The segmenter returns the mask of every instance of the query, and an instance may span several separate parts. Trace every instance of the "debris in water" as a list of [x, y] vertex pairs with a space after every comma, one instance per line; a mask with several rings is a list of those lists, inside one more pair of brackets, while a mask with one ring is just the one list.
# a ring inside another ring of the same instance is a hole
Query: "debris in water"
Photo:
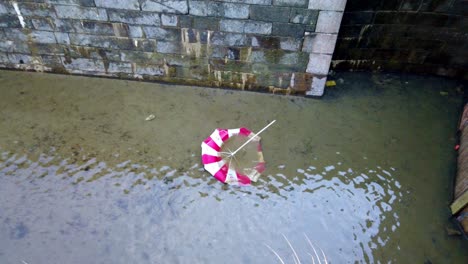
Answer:
[[336, 86], [336, 82], [333, 80], [329, 80], [331, 81], [326, 81], [326, 87], [331, 87]]
[[155, 115], [152, 114], [150, 115], [147, 117], [146, 117], [145, 121], [150, 121], [156, 118]]
[[449, 93], [445, 91], [440, 91], [440, 95], [445, 96], [447, 96]]

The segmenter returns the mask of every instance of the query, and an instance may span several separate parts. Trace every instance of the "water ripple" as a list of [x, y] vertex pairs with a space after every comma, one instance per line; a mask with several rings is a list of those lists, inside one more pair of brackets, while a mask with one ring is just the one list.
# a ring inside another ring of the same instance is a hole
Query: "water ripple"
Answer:
[[[372, 252], [375, 248], [385, 246], [393, 232], [400, 226], [398, 214], [392, 208], [403, 199], [402, 185], [392, 176], [398, 171], [393, 167], [369, 166], [363, 170], [342, 162], [320, 166], [318, 160], [308, 166], [291, 170], [284, 165], [269, 170], [255, 186], [237, 187], [222, 185], [204, 171], [197, 162], [181, 170], [164, 164], [164, 160], [159, 160], [160, 167], [151, 167], [126, 160], [112, 166], [93, 157], [85, 157], [79, 161], [42, 153], [35, 158], [4, 151], [0, 156], [0, 189], [2, 193], [0, 211], [9, 217], [1, 219], [15, 222], [2, 232], [16, 234], [15, 239], [55, 241], [74, 235], [74, 244], [92, 240], [109, 241], [115, 248], [115, 240], [121, 241], [117, 248], [124, 248], [142, 240], [150, 250], [139, 253], [149, 260], [193, 255], [195, 250], [201, 250], [212, 259], [217, 259], [216, 255], [186, 244], [176, 237], [198, 238], [202, 229], [205, 237], [199, 241], [215, 251], [235, 246], [235, 241], [246, 239], [244, 254], [265, 258], [265, 252], [252, 251], [256, 244], [266, 243], [286, 254], [284, 241], [275, 236], [284, 234], [302, 250], [301, 254], [305, 259], [310, 249], [304, 246], [303, 232], [308, 232], [333, 261], [340, 263], [351, 260], [375, 262]], [[113, 260], [129, 258], [129, 252], [116, 250], [107, 247], [104, 251]], [[233, 260], [243, 261], [237, 256], [231, 256]], [[227, 233], [233, 240], [225, 239]], [[141, 250], [133, 247], [132, 252]], [[176, 246], [182, 242], [184, 247]]]

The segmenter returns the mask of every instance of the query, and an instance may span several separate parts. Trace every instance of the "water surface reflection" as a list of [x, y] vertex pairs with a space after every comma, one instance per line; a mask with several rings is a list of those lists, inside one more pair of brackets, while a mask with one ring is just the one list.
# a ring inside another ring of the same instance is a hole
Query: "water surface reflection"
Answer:
[[[309, 259], [308, 253], [312, 253], [304, 238], [304, 233], [323, 249], [333, 263], [343, 263], [351, 259], [374, 261], [372, 250], [386, 244], [390, 235], [400, 226], [398, 213], [392, 210], [393, 204], [401, 202], [405, 192], [391, 174], [397, 173], [394, 167], [384, 168], [370, 162], [364, 171], [344, 162], [318, 167], [319, 161], [312, 162], [309, 167], [290, 169], [285, 164], [269, 170], [256, 186], [236, 187], [221, 185], [203, 170], [195, 154], [192, 158], [193, 164], [184, 171], [168, 166], [160, 158], [158, 167], [150, 167], [127, 160], [112, 167], [94, 158], [83, 157], [79, 162], [51, 154], [41, 154], [35, 159], [3, 150], [0, 161], [1, 191], [0, 215], [2, 237], [8, 237], [0, 242], [3, 252], [14, 251], [16, 247], [26, 248], [23, 255], [7, 255], [8, 261], [14, 262], [18, 260], [45, 262], [52, 257], [59, 262], [91, 262], [97, 259], [111, 263], [152, 262], [163, 259], [179, 263], [208, 262], [212, 263], [269, 262], [274, 261], [274, 257], [263, 244], [268, 244], [284, 256], [291, 256], [282, 234], [289, 238], [303, 259]], [[56, 247], [57, 252], [45, 255], [40, 252]]]
[[[332, 263], [376, 262], [415, 263], [467, 263], [468, 255], [464, 241], [447, 236], [451, 182], [454, 171], [455, 131], [461, 100], [457, 82], [438, 78], [396, 75], [340, 74], [341, 84], [327, 90], [327, 95], [321, 100], [262, 94], [71, 76], [0, 71], [0, 244], [0, 263], [201, 263], [277, 263], [275, 256], [264, 244], [268, 245], [293, 264], [290, 247], [283, 238], [283, 234], [290, 240], [305, 264], [311, 251], [304, 234], [325, 251]], [[278, 122], [261, 136], [267, 169], [257, 184], [247, 187], [234, 187], [221, 184], [201, 168], [200, 144], [216, 127], [229, 128], [244, 126], [256, 131], [274, 119]], [[144, 121], [149, 114], [156, 116], [152, 121]]]

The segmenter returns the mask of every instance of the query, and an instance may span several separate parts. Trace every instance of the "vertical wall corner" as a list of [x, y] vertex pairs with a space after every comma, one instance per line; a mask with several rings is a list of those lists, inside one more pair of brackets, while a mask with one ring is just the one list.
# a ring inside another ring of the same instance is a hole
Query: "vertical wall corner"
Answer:
[[333, 53], [336, 45], [337, 38], [346, 4], [346, 0], [318, 0], [316, 1], [310, 1], [309, 4], [308, 9], [318, 10], [319, 12], [316, 26], [314, 32], [306, 32], [306, 35], [304, 36], [303, 51], [309, 53], [309, 61], [306, 71], [314, 76], [310, 88], [306, 93], [307, 96], [323, 96], [327, 77], [329, 71]]

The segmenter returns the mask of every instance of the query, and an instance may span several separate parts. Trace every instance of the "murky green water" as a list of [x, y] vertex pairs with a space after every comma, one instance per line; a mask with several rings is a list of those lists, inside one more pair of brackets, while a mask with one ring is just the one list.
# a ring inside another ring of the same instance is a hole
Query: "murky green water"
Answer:
[[[459, 83], [444, 79], [393, 75], [341, 74], [344, 83], [330, 89], [326, 97], [320, 100], [262, 94], [46, 74], [0, 71], [0, 263], [279, 263], [266, 244], [277, 252], [289, 263], [293, 263], [292, 253], [282, 234], [289, 239], [304, 263], [311, 262], [309, 253], [313, 254], [304, 234], [318, 247], [322, 248], [331, 263], [375, 262], [412, 263], [468, 263], [467, 241], [446, 235], [446, 227], [450, 227], [448, 206], [451, 201], [451, 186], [455, 169], [455, 134], [461, 99]], [[200, 144], [216, 127], [233, 128], [244, 126], [256, 131], [275, 118], [277, 122], [262, 135], [263, 153], [267, 162], [266, 172], [254, 186], [236, 187], [222, 185], [201, 169]], [[144, 120], [151, 113], [157, 117], [151, 121]]]

